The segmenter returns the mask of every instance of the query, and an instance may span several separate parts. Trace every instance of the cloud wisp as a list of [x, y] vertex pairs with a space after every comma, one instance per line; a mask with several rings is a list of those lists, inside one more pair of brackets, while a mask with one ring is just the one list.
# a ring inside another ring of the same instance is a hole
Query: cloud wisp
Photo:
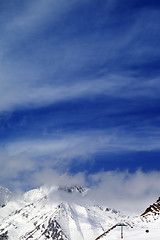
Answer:
[[[55, 192], [50, 195], [50, 200], [54, 201], [58, 200], [76, 203], [78, 200], [81, 204], [83, 200], [80, 195], [74, 194], [71, 197], [69, 194], [58, 191], [59, 186], [61, 188], [77, 186], [85, 187], [89, 190], [86, 196], [92, 204], [97, 204], [105, 208], [109, 208], [113, 209], [129, 214], [137, 215], [142, 214], [147, 207], [154, 202], [159, 198], [160, 186], [159, 187], [160, 172], [158, 171], [142, 172], [144, 171], [138, 170], [133, 173], [126, 171], [103, 171], [93, 174], [88, 175], [85, 173], [80, 173], [72, 175], [66, 173], [60, 174], [52, 168], [46, 167], [28, 177], [28, 184], [32, 184], [33, 187], [40, 186], [45, 186], [48, 188], [54, 188]], [[14, 188], [17, 192], [21, 192], [21, 182], [14, 182]]]
[[[105, 79], [92, 79], [92, 81], [87, 81], [80, 83], [75, 83], [59, 85], [52, 87], [47, 84], [43, 86], [39, 87], [33, 87], [26, 83], [21, 84], [13, 89], [12, 84], [8, 83], [8, 85], [5, 83], [6, 86], [2, 87], [1, 92], [1, 102], [0, 104], [1, 112], [11, 110], [18, 108], [32, 108], [43, 107], [48, 105], [66, 101], [70, 101], [76, 99], [85, 98], [89, 96], [96, 96], [102, 95], [111, 97], [115, 98], [126, 99], [138, 99], [142, 98], [159, 99], [159, 84], [158, 79], [151, 79], [145, 83], [140, 82], [138, 83], [136, 78], [129, 77], [123, 76], [108, 76], [106, 75]], [[124, 89], [128, 89], [125, 92]], [[6, 91], [3, 90], [6, 89]]]
[[[107, 24], [104, 28], [102, 23], [107, 21], [103, 12], [101, 14], [101, 18], [96, 22], [91, 17], [92, 21], [88, 23], [90, 27], [95, 26], [97, 30], [93, 29], [89, 34], [81, 34], [82, 31], [76, 32], [76, 25], [82, 27], [84, 23], [80, 22], [76, 19], [76, 24], [71, 24], [76, 16], [71, 17], [78, 7], [82, 10], [85, 7], [84, 2], [72, 1], [66, 4], [65, 1], [44, 1], [34, 2], [29, 1], [18, 15], [11, 14], [11, 17], [3, 28], [1, 56], [2, 64], [0, 69], [1, 75], [0, 83], [1, 87], [0, 97], [1, 95], [0, 107], [1, 111], [13, 110], [20, 106], [21, 107], [41, 106], [49, 104], [94, 94], [102, 94], [133, 98], [137, 96], [159, 97], [159, 84], [157, 76], [152, 76], [146, 81], [147, 76], [139, 72], [139, 67], [144, 68], [148, 62], [147, 58], [151, 63], [151, 57], [157, 59], [155, 47], [148, 46], [152, 39], [150, 39], [149, 29], [154, 33], [156, 33], [154, 21], [158, 13], [154, 10], [139, 11], [136, 15], [132, 14], [130, 25], [124, 22], [120, 23], [122, 28], [122, 33], [114, 24], [112, 30]], [[111, 10], [116, 8], [117, 1], [115, 1], [111, 8], [110, 4], [105, 4], [105, 9], [108, 14], [109, 24], [113, 24], [112, 22], [115, 18]], [[145, 28], [142, 36], [141, 30], [149, 17], [151, 23]], [[57, 30], [58, 26], [62, 27], [62, 31]], [[146, 36], [146, 41], [142, 41], [144, 36]], [[68, 21], [68, 26], [63, 23]], [[49, 30], [49, 23], [51, 29]]]
[[[143, 138], [127, 135], [124, 138], [124, 133], [120, 132], [116, 134], [114, 129], [114, 133], [109, 133], [100, 131], [92, 132], [78, 133], [76, 134], [59, 136], [58, 138], [46, 139], [23, 140], [12, 143], [12, 142], [8, 143], [3, 147], [1, 147], [0, 162], [1, 170], [2, 168], [0, 179], [1, 183], [7, 182], [12, 183], [18, 179], [22, 178], [20, 182], [22, 188], [25, 188], [26, 180], [27, 176], [31, 176], [45, 168], [54, 169], [59, 172], [69, 172], [74, 162], [76, 161], [77, 165], [82, 164], [94, 164], [95, 160], [95, 156], [98, 154], [104, 154], [104, 162], [106, 166], [114, 161], [112, 158], [108, 157], [112, 154], [116, 155], [120, 155], [124, 153], [131, 153], [158, 151], [160, 145], [157, 139], [157, 135], [153, 136], [149, 139]], [[129, 162], [129, 159], [124, 159], [124, 162]], [[117, 169], [120, 164], [117, 163]]]
[[[43, 169], [42, 171], [35, 174], [33, 180], [39, 184], [43, 184], [47, 186], [52, 186], [70, 187], [74, 185], [86, 187], [88, 188], [88, 192], [87, 196], [91, 201], [93, 203], [99, 204], [102, 206], [110, 208], [121, 211], [125, 213], [134, 214], [142, 214], [147, 207], [157, 200], [159, 196], [160, 188], [158, 181], [160, 178], [160, 171], [155, 171], [145, 172], [138, 170], [134, 173], [130, 173], [127, 171], [105, 171], [90, 175], [86, 175], [85, 173], [80, 173], [73, 175], [64, 174], [60, 175], [53, 170], [49, 169]], [[78, 199], [73, 195], [71, 199], [67, 198], [67, 200], [75, 201]], [[64, 199], [68, 196], [63, 195]], [[59, 193], [56, 194], [59, 195]]]
[[14, 143], [7, 143], [5, 147], [10, 155], [14, 156], [23, 152], [31, 154], [39, 155], [52, 152], [56, 155], [65, 156], [65, 153], [74, 151], [70, 154], [69, 154], [68, 158], [78, 157], [80, 155], [90, 154], [94, 153], [98, 151], [110, 152], [117, 151], [115, 152], [124, 151], [143, 151], [159, 150], [159, 134], [158, 129], [150, 129], [150, 137], [146, 138], [145, 136], [137, 136], [131, 133], [126, 132], [122, 129], [118, 131], [114, 128], [107, 131], [104, 130], [98, 131], [77, 132], [69, 134], [65, 133], [54, 138], [50, 139], [45, 138], [40, 140], [39, 139], [15, 141]]
[[97, 183], [93, 188], [90, 194], [92, 199], [93, 198], [101, 204], [106, 205], [106, 204], [112, 208], [116, 208], [126, 212], [130, 212], [141, 213], [151, 204], [157, 200], [159, 196], [160, 188], [158, 183], [158, 179], [160, 179], [160, 172], [156, 171], [153, 171], [146, 173], [140, 170], [134, 173], [130, 173], [126, 171], [124, 172], [118, 172], [114, 171], [108, 172], [101, 172], [94, 175], [90, 176], [92, 181]]

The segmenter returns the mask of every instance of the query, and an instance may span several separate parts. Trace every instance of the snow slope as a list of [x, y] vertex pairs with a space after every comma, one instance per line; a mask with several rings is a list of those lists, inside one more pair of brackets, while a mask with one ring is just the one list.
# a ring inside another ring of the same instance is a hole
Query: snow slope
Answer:
[[[136, 217], [130, 216], [126, 216], [117, 211], [105, 207], [101, 207], [92, 203], [87, 197], [87, 190], [80, 187], [73, 186], [70, 188], [66, 188], [62, 187], [58, 188], [54, 186], [49, 188], [44, 186], [37, 189], [32, 190], [19, 197], [14, 200], [13, 199], [8, 202], [6, 206], [0, 208], [0, 240], [4, 239], [15, 240], [38, 239], [43, 240], [47, 239], [68, 240], [93, 240], [118, 223], [125, 223], [126, 227], [124, 227], [124, 239], [137, 239], [137, 235], [139, 240], [144, 239], [153, 239], [157, 240], [160, 234], [160, 230], [159, 226], [160, 220], [151, 216], [142, 216]], [[118, 226], [101, 239], [120, 239], [120, 230], [122, 229]], [[150, 229], [149, 233], [146, 233], [146, 229]]]

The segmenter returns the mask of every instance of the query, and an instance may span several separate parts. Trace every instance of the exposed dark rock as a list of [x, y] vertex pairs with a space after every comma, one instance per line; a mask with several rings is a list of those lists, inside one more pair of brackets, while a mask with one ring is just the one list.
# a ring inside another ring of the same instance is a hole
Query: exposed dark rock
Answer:
[[9, 239], [8, 236], [8, 231], [6, 231], [6, 232], [0, 235], [0, 240], [8, 240]]
[[70, 187], [59, 187], [59, 190], [66, 191], [64, 192], [70, 193], [77, 192], [81, 193], [85, 193], [86, 191], [86, 189], [81, 187], [82, 186], [72, 186]]
[[50, 239], [59, 240], [68, 240], [67, 236], [64, 233], [61, 228], [61, 227], [57, 221], [55, 220], [50, 219], [47, 227], [43, 234], [44, 234], [46, 238]]
[[156, 202], [149, 206], [144, 212], [144, 213], [141, 214], [141, 216], [146, 216], [150, 214], [156, 215], [160, 215], [160, 197]]

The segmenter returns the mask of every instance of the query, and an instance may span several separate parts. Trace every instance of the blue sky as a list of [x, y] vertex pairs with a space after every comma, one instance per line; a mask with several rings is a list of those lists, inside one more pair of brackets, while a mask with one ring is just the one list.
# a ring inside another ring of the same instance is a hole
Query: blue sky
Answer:
[[155, 0], [108, 0], [104, 1], [100, 0], [40, 0], [30, 1], [16, 0], [12, 1], [0, 1], [0, 98], [0, 165], [1, 171], [0, 184], [13, 188], [18, 187], [25, 189], [35, 185], [35, 177], [47, 169], [55, 171], [60, 174], [80, 174], [85, 172], [85, 176], [111, 171], [129, 172], [133, 174], [140, 169], [144, 173], [155, 171], [160, 172], [160, 130], [159, 126], [160, 120], [160, 44], [160, 2]]

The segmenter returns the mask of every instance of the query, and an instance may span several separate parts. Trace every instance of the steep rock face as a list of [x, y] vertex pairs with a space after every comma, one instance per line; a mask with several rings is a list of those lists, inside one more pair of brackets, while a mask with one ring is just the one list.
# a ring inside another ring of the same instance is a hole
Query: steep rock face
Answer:
[[141, 216], [144, 217], [151, 216], [151, 215], [155, 216], [159, 216], [160, 214], [160, 197], [158, 200], [147, 208]]
[[62, 230], [60, 224], [55, 220], [50, 219], [48, 223], [48, 225], [46, 229], [43, 234], [44, 234], [44, 236], [48, 239], [50, 238], [56, 240], [69, 240]]

